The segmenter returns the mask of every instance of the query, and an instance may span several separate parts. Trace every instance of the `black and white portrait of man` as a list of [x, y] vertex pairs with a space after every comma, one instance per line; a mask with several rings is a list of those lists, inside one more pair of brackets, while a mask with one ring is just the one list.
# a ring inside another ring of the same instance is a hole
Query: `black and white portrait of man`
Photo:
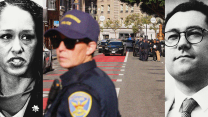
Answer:
[[[165, 82], [171, 84], [172, 87], [166, 85], [166, 90], [171, 89], [171, 91], [166, 91], [166, 93], [169, 92], [166, 96], [165, 109], [166, 117], [208, 117], [208, 5], [207, 7], [208, 1], [203, 0], [199, 1], [195, 0], [184, 0], [174, 6], [172, 10], [167, 14], [165, 24], [165, 33], [166, 55], [165, 61], [167, 73], [174, 79], [172, 80], [168, 80], [172, 82]], [[174, 2], [170, 0], [166, 0], [165, 3], [166, 7], [171, 5]]]

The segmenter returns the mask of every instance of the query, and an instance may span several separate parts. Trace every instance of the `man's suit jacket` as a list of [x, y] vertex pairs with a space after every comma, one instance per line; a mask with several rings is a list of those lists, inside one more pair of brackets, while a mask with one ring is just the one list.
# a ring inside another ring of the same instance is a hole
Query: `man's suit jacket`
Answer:
[[174, 91], [175, 93], [174, 89], [175, 85], [175, 79], [170, 75], [166, 69], [164, 70], [166, 70], [165, 73], [166, 73], [165, 76], [165, 117], [167, 117], [167, 116], [172, 105], [174, 101], [174, 95], [175, 97]]
[[167, 97], [166, 101], [165, 102], [165, 117], [169, 117], [168, 116], [169, 111], [172, 106], [174, 102], [174, 93], [170, 95], [169, 96], [171, 97]]

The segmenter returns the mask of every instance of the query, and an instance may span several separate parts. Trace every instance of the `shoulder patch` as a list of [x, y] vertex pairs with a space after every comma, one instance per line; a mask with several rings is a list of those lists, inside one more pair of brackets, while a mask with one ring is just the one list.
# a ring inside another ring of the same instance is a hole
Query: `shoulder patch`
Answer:
[[92, 103], [92, 99], [91, 95], [90, 95], [87, 93], [83, 91], [78, 91], [73, 93], [68, 97], [69, 111], [72, 116], [73, 117], [86, 117], [89, 113], [91, 109]]

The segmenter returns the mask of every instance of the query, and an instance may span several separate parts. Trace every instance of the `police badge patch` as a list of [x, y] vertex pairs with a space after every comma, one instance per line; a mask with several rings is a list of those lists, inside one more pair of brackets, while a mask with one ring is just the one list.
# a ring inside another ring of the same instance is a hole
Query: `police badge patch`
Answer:
[[89, 113], [89, 112], [91, 109], [92, 103], [92, 99], [91, 95], [90, 95], [87, 93], [82, 91], [78, 91], [73, 93], [68, 97], [68, 100], [70, 114], [73, 116], [71, 117], [86, 117]]

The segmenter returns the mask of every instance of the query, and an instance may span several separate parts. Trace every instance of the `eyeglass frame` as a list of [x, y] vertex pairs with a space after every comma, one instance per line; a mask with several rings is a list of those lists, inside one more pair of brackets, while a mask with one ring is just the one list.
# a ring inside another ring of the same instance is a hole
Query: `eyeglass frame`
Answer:
[[[204, 31], [208, 31], [208, 29], [203, 28], [196, 26], [192, 26], [194, 27], [190, 27], [185, 30], [186, 31], [180, 32], [175, 31], [175, 32], [179, 34], [179, 38], [177, 43], [175, 45], [171, 46], [166, 45], [166, 43], [164, 44], [168, 47], [173, 47], [177, 46], [179, 42], [181, 37], [181, 33], [184, 33], [185, 39], [191, 44], [196, 44], [200, 43], [203, 39], [204, 35]], [[196, 43], [191, 43], [187, 38], [187, 30], [189, 30], [190, 29], [201, 29], [202, 33], [202, 36], [200, 41]], [[172, 32], [174, 31], [167, 31], [167, 32], [164, 33]], [[165, 40], [166, 40], [166, 39], [165, 38]]]

